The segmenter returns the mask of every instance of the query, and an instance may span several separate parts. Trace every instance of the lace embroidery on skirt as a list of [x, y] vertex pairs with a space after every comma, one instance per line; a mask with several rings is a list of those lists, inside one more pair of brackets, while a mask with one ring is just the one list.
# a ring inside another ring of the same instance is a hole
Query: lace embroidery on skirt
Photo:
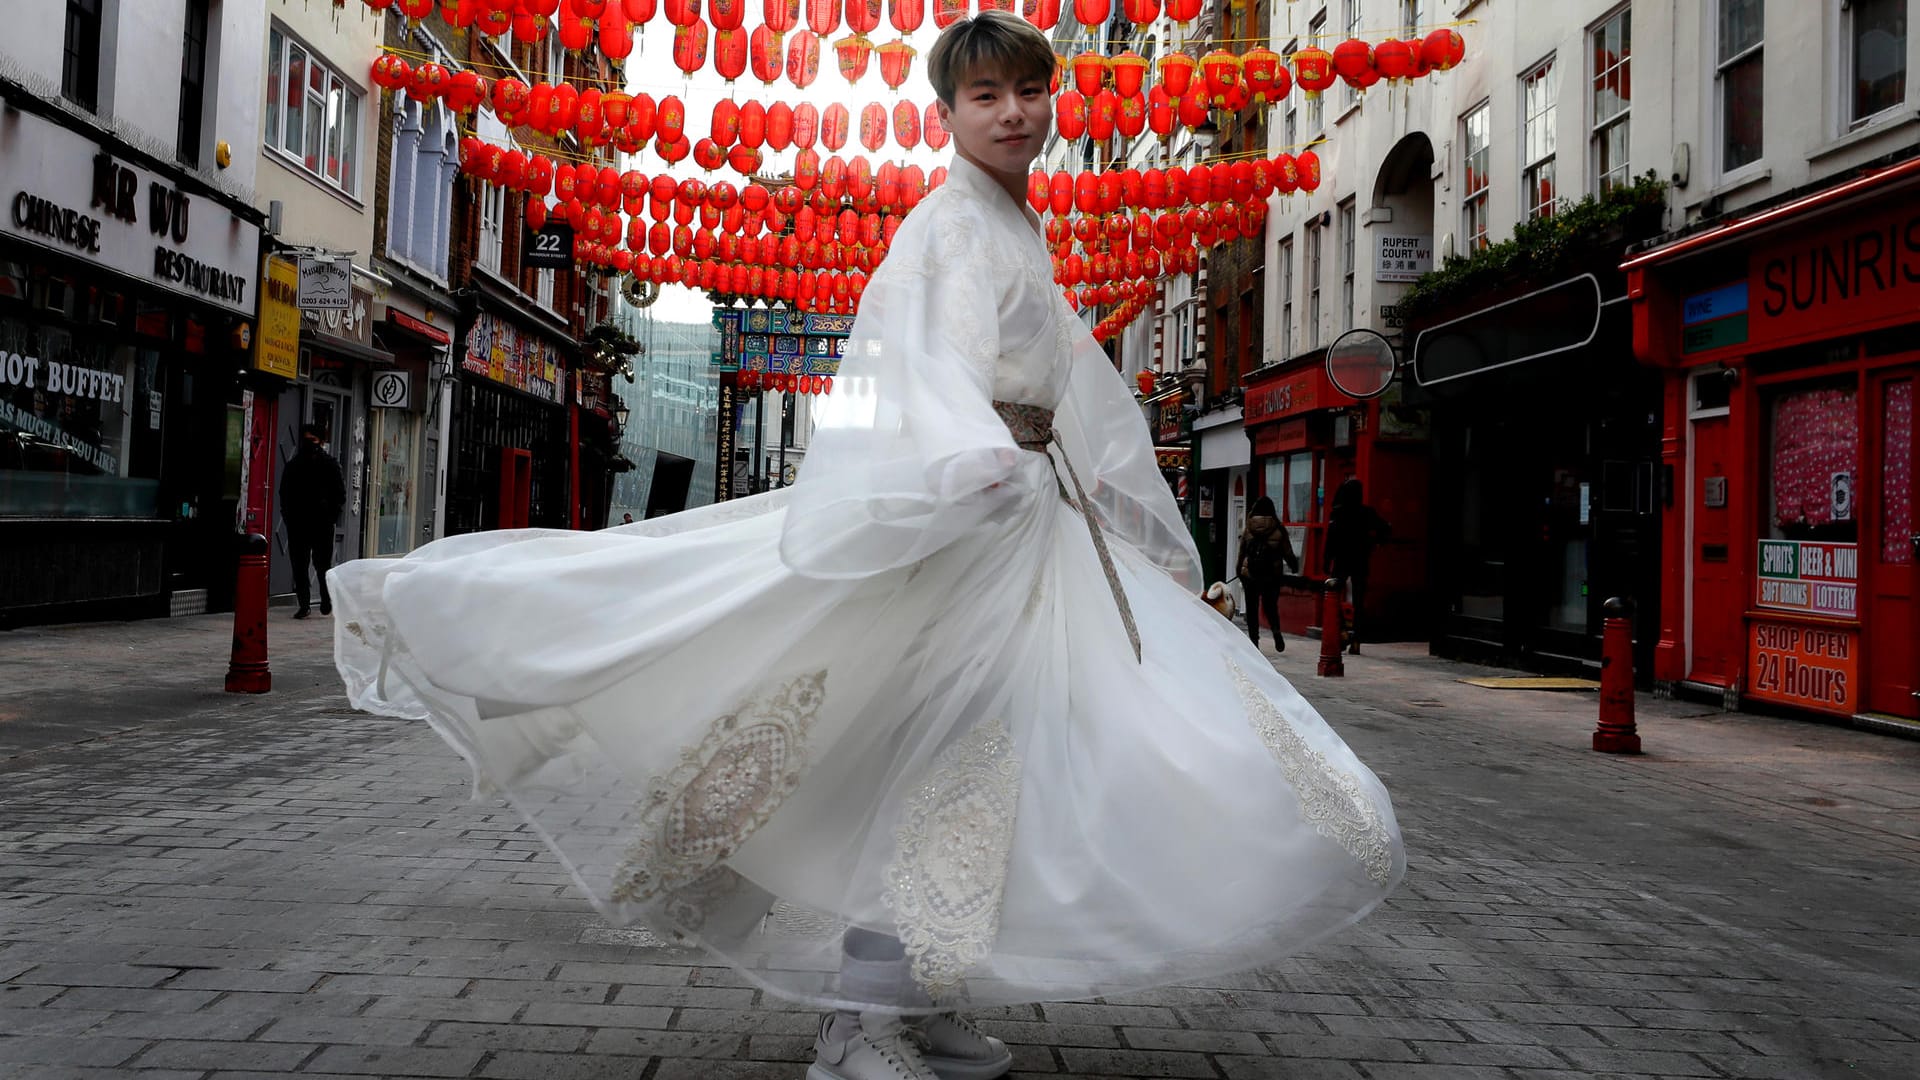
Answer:
[[907, 816], [896, 832], [897, 852], [886, 873], [887, 888], [882, 899], [895, 913], [898, 935], [905, 947], [913, 979], [937, 1003], [963, 998], [965, 971], [989, 953], [996, 939], [1015, 822], [1020, 766], [1004, 724], [997, 719], [979, 724], [935, 758], [931, 777], [907, 801]]
[[798, 783], [808, 767], [807, 735], [824, 699], [825, 670], [793, 680], [716, 721], [698, 746], [686, 748], [673, 772], [652, 778], [643, 804], [640, 831], [615, 872], [612, 900], [638, 904], [688, 885], [731, 856], [770, 817]]
[[1392, 878], [1395, 846], [1382, 816], [1354, 776], [1336, 769], [1323, 754], [1309, 746], [1278, 708], [1251, 680], [1236, 663], [1227, 662], [1252, 726], [1282, 768], [1299, 801], [1303, 819], [1313, 825], [1319, 834], [1337, 843], [1364, 867], [1369, 879], [1383, 884]]

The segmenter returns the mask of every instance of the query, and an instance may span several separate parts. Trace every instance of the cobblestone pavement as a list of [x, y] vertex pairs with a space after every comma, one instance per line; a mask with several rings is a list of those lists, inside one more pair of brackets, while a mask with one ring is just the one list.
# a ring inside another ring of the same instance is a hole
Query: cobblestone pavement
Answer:
[[[329, 675], [325, 621], [294, 624], [275, 611], [275, 694], [251, 699], [220, 694], [228, 626], [216, 617], [0, 634], [0, 1077], [188, 1077], [801, 1078], [815, 1017], [782, 1008], [723, 969], [596, 918], [535, 840], [501, 804], [469, 801], [464, 765], [424, 727], [346, 712]], [[1456, 681], [1473, 670], [1391, 646], [1349, 661], [1345, 680], [1313, 677], [1313, 642], [1297, 638], [1276, 664], [1300, 683], [1394, 792], [1411, 851], [1408, 881], [1376, 917], [1327, 946], [1278, 968], [1116, 1000], [999, 1009], [982, 1022], [1016, 1046], [1016, 1076], [1429, 1080], [1593, 1077], [1910, 1078], [1920, 1074], [1920, 743], [1798, 720], [1756, 717], [1640, 698], [1644, 757], [1592, 753], [1593, 695], [1487, 691]]]

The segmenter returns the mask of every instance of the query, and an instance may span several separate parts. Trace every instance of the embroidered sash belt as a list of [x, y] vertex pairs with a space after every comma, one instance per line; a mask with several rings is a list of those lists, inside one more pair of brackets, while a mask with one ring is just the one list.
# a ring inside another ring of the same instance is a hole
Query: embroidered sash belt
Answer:
[[[1054, 411], [1041, 406], [995, 401], [992, 406], [1020, 448], [1048, 455], [1061, 496], [1080, 514], [1086, 523], [1102, 570], [1111, 591], [1119, 615], [1138, 662], [1141, 657], [1141, 643], [1134, 616], [1119, 579], [1101, 527], [1063, 445], [1057, 457], [1049, 452], [1049, 446], [1061, 446], [1058, 434], [1053, 425]], [[1066, 480], [1061, 479], [1060, 466], [1066, 467]], [[1073, 492], [1067, 490], [1066, 481], [1071, 481]]]

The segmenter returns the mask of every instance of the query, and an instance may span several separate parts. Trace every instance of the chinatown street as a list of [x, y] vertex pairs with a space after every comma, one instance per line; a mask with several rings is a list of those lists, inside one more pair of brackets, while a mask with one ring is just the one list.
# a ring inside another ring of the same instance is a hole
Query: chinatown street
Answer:
[[[331, 669], [329, 619], [296, 622], [272, 610], [273, 693], [256, 698], [222, 693], [231, 624], [225, 616], [13, 630], [0, 643], [0, 1076], [37, 1078], [327, 1076], [799, 1080], [811, 1058], [816, 1016], [783, 1008], [729, 972], [635, 930], [608, 928], [576, 894], [538, 840], [500, 803], [469, 800], [466, 766], [426, 726], [348, 712]], [[1314, 676], [1317, 642], [1297, 637], [1277, 661], [1393, 791], [1411, 859], [1405, 884], [1371, 920], [1285, 966], [1129, 998], [990, 1011], [982, 1026], [1014, 1045], [1018, 1077], [1205, 1077], [1238, 1080], [1542, 1080], [1577, 1077], [1912, 1078], [1920, 1049], [1920, 740], [1640, 696], [1641, 757], [1594, 754], [1595, 694], [1480, 689], [1457, 681], [1487, 670], [1430, 659], [1419, 646], [1381, 646], [1348, 661], [1344, 680]]]

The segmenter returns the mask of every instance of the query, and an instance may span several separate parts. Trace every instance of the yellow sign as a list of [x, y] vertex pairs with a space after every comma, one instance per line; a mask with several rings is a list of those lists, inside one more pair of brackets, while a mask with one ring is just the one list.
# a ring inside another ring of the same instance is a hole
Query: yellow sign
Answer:
[[289, 379], [298, 377], [298, 351], [301, 328], [301, 312], [297, 305], [298, 271], [295, 265], [284, 260], [269, 257], [261, 295], [259, 319], [260, 331], [255, 343], [254, 366], [257, 370]]

